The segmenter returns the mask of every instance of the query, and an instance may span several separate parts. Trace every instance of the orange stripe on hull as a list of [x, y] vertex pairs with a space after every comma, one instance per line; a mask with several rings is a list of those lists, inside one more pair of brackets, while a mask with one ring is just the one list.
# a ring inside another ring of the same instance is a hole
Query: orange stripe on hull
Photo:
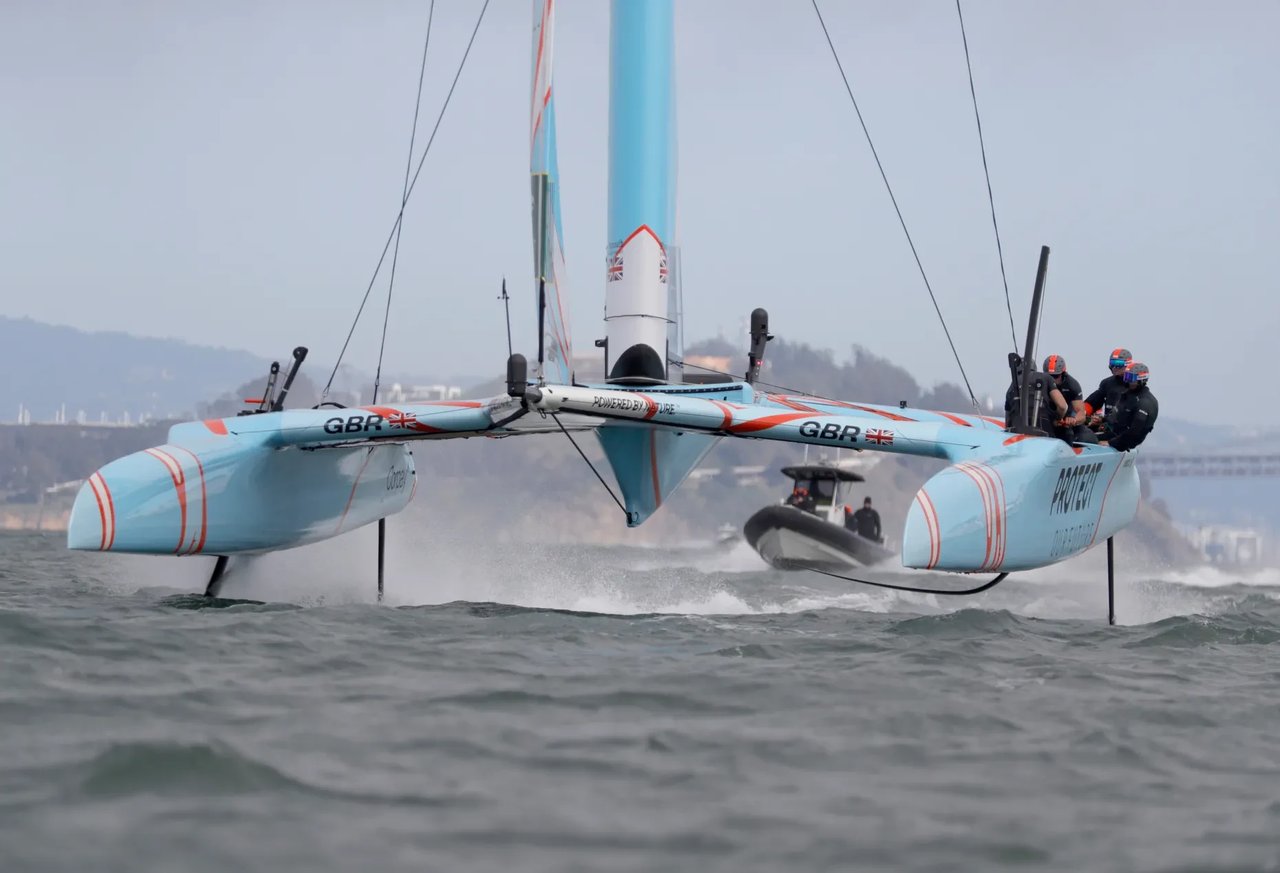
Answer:
[[108, 532], [106, 508], [102, 496], [99, 492], [99, 487], [98, 483], [101, 477], [96, 473], [89, 478], [90, 487], [94, 496], [99, 510], [101, 531], [100, 546], [100, 550], [106, 550], [107, 546], [107, 536]]
[[925, 569], [933, 569], [940, 560], [940, 527], [935, 509], [930, 498], [923, 489], [916, 494], [924, 516], [930, 544], [929, 560]]
[[187, 514], [185, 480], [185, 475], [179, 462], [169, 454], [157, 448], [146, 449], [146, 453], [160, 461], [169, 473], [174, 485], [180, 509], [180, 535], [175, 554], [181, 554], [185, 540], [187, 524]]
[[350, 508], [353, 502], [359, 482], [373, 454], [374, 448], [370, 447], [367, 452], [364, 462], [354, 482], [343, 512], [335, 529], [334, 535], [340, 533]]
[[969, 422], [957, 415], [940, 411], [935, 411], [933, 413], [944, 417], [956, 424], [967, 427], [973, 427]]
[[802, 418], [812, 417], [815, 413], [805, 412], [796, 412], [762, 417], [745, 421], [737, 424], [730, 425], [727, 430], [732, 433], [749, 433], [768, 429], [778, 424], [782, 424]]
[[193, 536], [193, 547], [189, 550], [188, 554], [197, 554], [203, 550], [207, 534], [207, 488], [202, 463], [195, 453], [183, 447], [176, 447], [180, 450], [185, 452], [192, 457], [196, 464], [200, 480], [201, 494], [201, 525], [198, 543]]

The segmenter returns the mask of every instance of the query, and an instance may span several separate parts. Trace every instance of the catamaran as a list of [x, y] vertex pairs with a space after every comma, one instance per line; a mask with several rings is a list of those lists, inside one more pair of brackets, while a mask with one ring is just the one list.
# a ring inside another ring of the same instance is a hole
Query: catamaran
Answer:
[[[218, 556], [205, 593], [216, 596], [227, 557], [299, 547], [382, 520], [406, 508], [418, 486], [411, 444], [440, 439], [594, 430], [615, 477], [627, 526], [643, 525], [722, 438], [775, 440], [831, 448], [924, 456], [948, 463], [918, 490], [901, 534], [901, 564], [911, 569], [998, 574], [994, 580], [956, 593], [984, 591], [1009, 573], [1061, 562], [1109, 539], [1135, 517], [1140, 491], [1134, 455], [1095, 445], [1072, 445], [1034, 430], [1026, 413], [1013, 427], [988, 416], [844, 401], [762, 389], [759, 376], [769, 335], [767, 312], [754, 310], [745, 378], [685, 380], [680, 340], [680, 275], [675, 229], [674, 0], [611, 0], [608, 216], [603, 383], [579, 384], [572, 369], [555, 136], [554, 43], [555, 0], [535, 0], [530, 125], [534, 260], [540, 330], [532, 378], [523, 355], [508, 355], [506, 393], [497, 397], [429, 403], [285, 409], [280, 396], [253, 414], [175, 424], [165, 444], [112, 461], [89, 477], [76, 498], [68, 531], [68, 547], [116, 552]], [[1035, 361], [1035, 328], [1049, 251], [1042, 248], [1023, 360]], [[1038, 396], [1029, 367], [1020, 388], [1024, 402]], [[379, 536], [378, 585], [382, 591], [383, 537]]]

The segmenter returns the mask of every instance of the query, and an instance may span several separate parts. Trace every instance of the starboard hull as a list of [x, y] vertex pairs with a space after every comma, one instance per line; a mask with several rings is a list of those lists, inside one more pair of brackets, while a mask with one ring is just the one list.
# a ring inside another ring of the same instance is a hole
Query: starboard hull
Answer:
[[903, 539], [903, 565], [912, 568], [963, 571], [1013, 571], [1045, 566], [1072, 557], [1105, 540], [1129, 524], [1136, 514], [1140, 491], [1135, 455], [1097, 446], [1072, 447], [1059, 440], [1041, 437], [1022, 440], [1017, 452], [956, 463], [934, 476], [919, 490], [907, 517]]

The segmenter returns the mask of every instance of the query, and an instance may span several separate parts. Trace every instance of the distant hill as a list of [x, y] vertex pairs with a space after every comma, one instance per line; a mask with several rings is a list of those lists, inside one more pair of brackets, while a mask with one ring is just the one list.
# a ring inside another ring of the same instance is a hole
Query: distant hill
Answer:
[[[243, 407], [241, 399], [262, 393], [271, 359], [245, 350], [194, 345], [177, 339], [142, 337], [122, 332], [91, 332], [32, 320], [0, 317], [0, 422], [16, 422], [20, 405], [30, 411], [31, 423], [52, 422], [64, 408], [67, 421], [75, 421], [81, 411], [87, 423], [99, 423], [105, 413], [107, 423], [120, 423], [125, 413], [133, 423], [143, 416], [154, 420], [231, 415]], [[311, 405], [318, 400], [317, 379], [322, 386], [332, 364], [312, 356], [306, 359], [288, 401], [290, 407]], [[346, 363], [339, 370], [332, 389], [346, 403], [357, 390], [366, 399], [372, 392], [373, 375]], [[384, 373], [383, 383], [468, 385], [473, 379], [459, 376], [447, 380], [431, 374]], [[290, 347], [278, 351], [282, 382], [292, 360]]]
[[62, 408], [70, 421], [82, 411], [89, 422], [98, 422], [104, 413], [109, 421], [118, 422], [125, 413], [135, 422], [143, 415], [153, 419], [191, 417], [198, 402], [212, 399], [258, 372], [265, 375], [269, 362], [261, 356], [242, 350], [196, 346], [178, 340], [138, 337], [120, 332], [87, 332], [68, 327], [0, 316], [0, 407], [0, 421], [16, 421], [20, 405], [31, 411], [32, 422], [51, 421]]

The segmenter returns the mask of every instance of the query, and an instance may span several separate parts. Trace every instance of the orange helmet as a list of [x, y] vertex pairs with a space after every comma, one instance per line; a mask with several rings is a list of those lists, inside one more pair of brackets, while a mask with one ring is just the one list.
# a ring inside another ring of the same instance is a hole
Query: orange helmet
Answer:
[[1125, 367], [1132, 359], [1132, 354], [1128, 349], [1122, 348], [1116, 348], [1111, 351], [1109, 359], [1109, 368], [1113, 369]]
[[1127, 384], [1144, 384], [1148, 382], [1149, 376], [1149, 368], [1143, 363], [1135, 361], [1131, 361], [1126, 366], [1123, 375], [1123, 381]]

